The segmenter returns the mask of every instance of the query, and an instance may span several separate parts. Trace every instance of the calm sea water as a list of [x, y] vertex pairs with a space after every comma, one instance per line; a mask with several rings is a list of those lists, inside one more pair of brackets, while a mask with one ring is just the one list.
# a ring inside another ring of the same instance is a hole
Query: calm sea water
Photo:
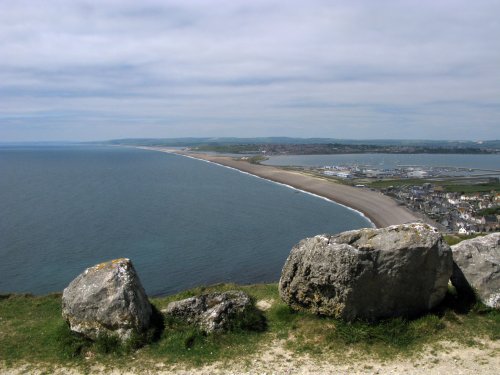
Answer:
[[87, 267], [113, 258], [128, 257], [132, 259], [147, 291], [150, 295], [168, 294], [197, 285], [221, 282], [251, 283], [276, 281], [291, 247], [302, 238], [325, 232], [333, 233], [350, 229], [369, 226], [368, 221], [354, 212], [325, 200], [219, 166], [175, 155], [127, 148], [77, 146], [59, 147], [18, 147], [0, 147], [0, 292], [29, 292], [39, 294], [61, 290], [75, 277]]
[[299, 166], [351, 165], [365, 165], [380, 169], [393, 169], [400, 165], [416, 165], [432, 167], [440, 167], [445, 166], [469, 168], [476, 168], [500, 170], [500, 154], [473, 155], [467, 154], [345, 154], [341, 155], [299, 155], [271, 156], [264, 164], [280, 166], [294, 165]]

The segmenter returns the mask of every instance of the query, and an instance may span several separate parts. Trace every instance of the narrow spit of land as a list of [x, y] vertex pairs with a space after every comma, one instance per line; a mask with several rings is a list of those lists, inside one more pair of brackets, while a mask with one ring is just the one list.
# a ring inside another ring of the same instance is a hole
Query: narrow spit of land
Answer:
[[238, 160], [228, 156], [188, 152], [157, 147], [139, 147], [145, 149], [178, 154], [212, 162], [224, 166], [233, 168], [265, 179], [284, 184], [321, 196], [361, 212], [367, 217], [378, 227], [383, 227], [417, 221], [419, 217], [403, 206], [398, 205], [394, 200], [378, 192], [363, 188], [358, 188], [340, 184], [304, 174], [296, 171], [291, 171], [265, 165], [253, 164], [243, 160]]

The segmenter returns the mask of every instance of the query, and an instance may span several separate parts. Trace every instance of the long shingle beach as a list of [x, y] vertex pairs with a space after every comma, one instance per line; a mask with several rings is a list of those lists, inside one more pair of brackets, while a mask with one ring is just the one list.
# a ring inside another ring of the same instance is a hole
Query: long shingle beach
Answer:
[[420, 218], [403, 206], [397, 204], [397, 202], [381, 193], [365, 188], [358, 188], [337, 183], [295, 171], [286, 170], [266, 165], [254, 164], [227, 156], [188, 152], [156, 147], [140, 147], [145, 149], [178, 154], [212, 162], [220, 165], [233, 168], [265, 179], [291, 186], [295, 188], [321, 196], [361, 212], [367, 217], [378, 227], [382, 227], [421, 220]]

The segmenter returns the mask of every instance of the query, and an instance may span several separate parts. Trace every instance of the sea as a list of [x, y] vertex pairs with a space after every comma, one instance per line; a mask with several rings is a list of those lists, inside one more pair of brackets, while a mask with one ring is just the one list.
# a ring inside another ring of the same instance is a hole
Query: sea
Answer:
[[62, 291], [68, 283], [86, 268], [107, 260], [123, 257], [131, 259], [149, 296], [167, 295], [196, 286], [225, 282], [242, 284], [276, 282], [291, 248], [303, 238], [323, 233], [331, 233], [371, 226], [370, 222], [357, 212], [322, 198], [214, 164], [177, 155], [133, 148], [87, 145], [2, 145], [0, 152], [0, 293], [24, 293], [43, 294]]

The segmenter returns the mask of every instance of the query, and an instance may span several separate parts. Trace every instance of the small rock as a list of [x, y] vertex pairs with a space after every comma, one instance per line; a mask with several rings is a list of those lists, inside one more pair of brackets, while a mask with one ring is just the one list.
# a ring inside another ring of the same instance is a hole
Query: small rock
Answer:
[[303, 240], [293, 248], [283, 268], [279, 284], [280, 297], [292, 308], [308, 310], [315, 313], [349, 320], [360, 319], [371, 320], [399, 316], [415, 316], [436, 306], [446, 295], [448, 281], [452, 271], [452, 257], [450, 248], [436, 229], [422, 223], [414, 223], [378, 229], [364, 229], [345, 232], [335, 235], [321, 235]]
[[100, 264], [87, 269], [70, 283], [64, 290], [62, 298], [62, 316], [69, 324], [71, 330], [80, 333], [89, 338], [95, 339], [102, 334], [116, 335], [122, 340], [126, 340], [133, 332], [142, 333], [149, 327], [152, 313], [152, 308], [131, 261], [125, 257]]
[[476, 293], [477, 297], [486, 305], [493, 308], [500, 309], [500, 233], [495, 233], [485, 236], [463, 241], [452, 247], [454, 265], [451, 280], [459, 293], [470, 293], [472, 288]]
[[256, 308], [262, 311], [266, 311], [270, 309], [272, 306], [274, 302], [274, 300], [270, 299], [268, 300], [261, 300], [257, 301], [256, 306]]
[[206, 294], [177, 301], [171, 302], [161, 313], [181, 319], [191, 324], [195, 324], [202, 330], [208, 333], [217, 332], [221, 332], [229, 330], [236, 324], [238, 324], [237, 320], [246, 314], [256, 314], [250, 298], [246, 293], [239, 291], [229, 291], [227, 292]]

